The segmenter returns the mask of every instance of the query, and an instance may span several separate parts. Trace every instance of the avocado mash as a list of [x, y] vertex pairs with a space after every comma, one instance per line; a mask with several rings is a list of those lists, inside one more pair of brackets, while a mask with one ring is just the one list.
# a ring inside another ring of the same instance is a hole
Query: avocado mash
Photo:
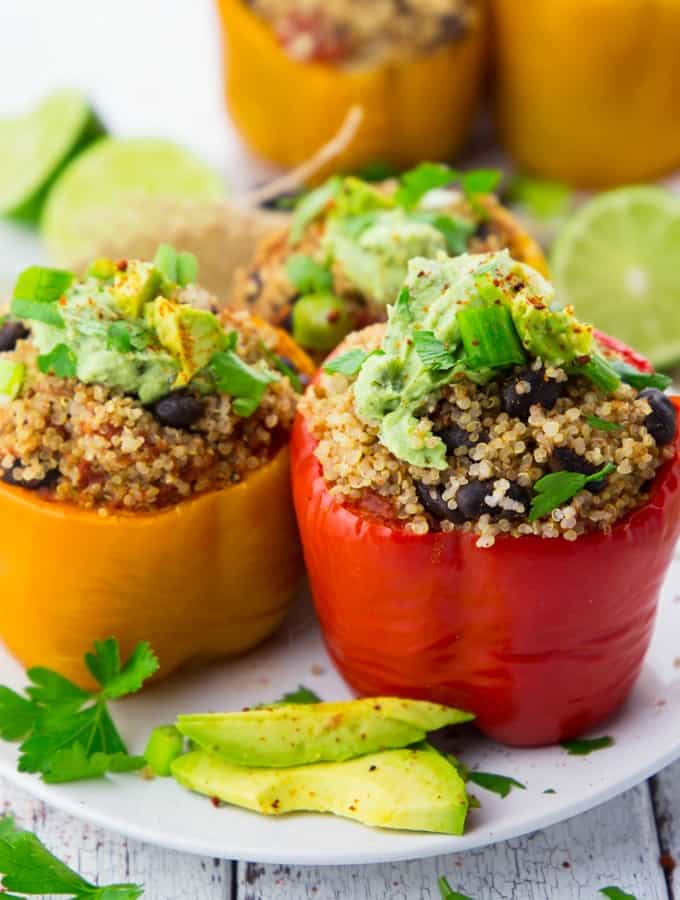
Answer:
[[445, 442], [431, 432], [431, 423], [423, 415], [437, 399], [439, 388], [462, 376], [483, 385], [505, 368], [522, 363], [527, 355], [553, 365], [583, 365], [591, 359], [592, 327], [579, 323], [570, 307], [562, 309], [555, 305], [553, 289], [539, 273], [502, 252], [491, 254], [463, 255], [455, 258], [411, 259], [405, 285], [396, 303], [389, 308], [387, 329], [380, 350], [366, 359], [360, 370], [354, 388], [357, 414], [368, 424], [379, 427], [380, 440], [396, 457], [417, 466], [442, 470], [447, 467]]
[[182, 292], [187, 278], [196, 276], [195, 259], [189, 254], [177, 254], [172, 248], [162, 245], [154, 262], [97, 260], [84, 279], [78, 280], [70, 273], [34, 267], [19, 277], [11, 310], [17, 318], [30, 320], [40, 370], [64, 377], [73, 377], [85, 384], [101, 384], [138, 397], [143, 404], [151, 404], [175, 390], [190, 386], [200, 393], [225, 393], [234, 396], [234, 410], [240, 415], [251, 415], [256, 408], [267, 384], [278, 377], [263, 360], [251, 366], [236, 356], [236, 332], [226, 333], [214, 313], [190, 306]]

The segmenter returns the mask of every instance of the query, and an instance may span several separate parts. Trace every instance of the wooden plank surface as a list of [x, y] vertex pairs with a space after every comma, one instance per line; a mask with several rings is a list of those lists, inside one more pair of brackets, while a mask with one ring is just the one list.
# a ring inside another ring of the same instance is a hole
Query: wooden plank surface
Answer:
[[[238, 900], [427, 900], [439, 898], [436, 883], [438, 875], [447, 875], [452, 887], [476, 900], [596, 900], [600, 888], [613, 885], [633, 894], [640, 900], [668, 900], [664, 874], [659, 864], [659, 847], [649, 788], [643, 785], [588, 813], [534, 834], [475, 851], [412, 863], [343, 868], [309, 868], [248, 864], [238, 864]], [[676, 779], [678, 796], [680, 802], [680, 779]]]
[[660, 773], [651, 783], [652, 795], [662, 854], [661, 861], [664, 868], [671, 898], [680, 899], [680, 850], [680, 761]]
[[[8, 784], [0, 781], [0, 797], [3, 809], [12, 811], [20, 825], [31, 829], [59, 856], [93, 882], [138, 881], [146, 886], [145, 900], [438, 900], [437, 876], [446, 874], [453, 888], [479, 900], [597, 900], [599, 888], [613, 884], [643, 900], [669, 900], [664, 870], [659, 863], [661, 852], [680, 854], [680, 763], [660, 775], [653, 787], [654, 806], [649, 785], [643, 785], [586, 814], [540, 832], [488, 848], [404, 864], [315, 868], [230, 863], [167, 851], [111, 834], [54, 811]], [[654, 816], [655, 807], [659, 817], [663, 844], [660, 850]], [[680, 900], [680, 884], [670, 872], [669, 882], [675, 885]]]

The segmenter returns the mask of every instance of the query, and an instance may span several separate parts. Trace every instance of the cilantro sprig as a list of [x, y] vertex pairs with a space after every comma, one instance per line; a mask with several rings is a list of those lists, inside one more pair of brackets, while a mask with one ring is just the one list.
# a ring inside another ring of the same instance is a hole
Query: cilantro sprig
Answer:
[[137, 644], [128, 660], [122, 665], [116, 638], [94, 642], [93, 651], [86, 654], [85, 661], [87, 668], [100, 687], [98, 691], [88, 692], [53, 670], [41, 667], [31, 668], [27, 673], [30, 683], [23, 696], [4, 686], [0, 686], [0, 737], [11, 741], [22, 740], [18, 767], [20, 771], [40, 774], [45, 783], [60, 783], [99, 777], [109, 772], [129, 772], [144, 766], [144, 758], [130, 755], [110, 715], [107, 702], [137, 692], [142, 685], [158, 668], [158, 661], [147, 642]]
[[468, 771], [467, 776], [467, 780], [485, 789], [497, 794], [503, 799], [507, 797], [514, 788], [524, 790], [526, 789], [526, 785], [511, 777], [492, 773], [477, 771]]
[[440, 892], [441, 900], [472, 900], [472, 898], [452, 889], [446, 877], [441, 876], [438, 880], [437, 884]]
[[599, 890], [599, 893], [613, 900], [637, 900], [636, 896], [626, 892], [615, 886], [609, 886]]
[[275, 702], [278, 704], [312, 704], [321, 702], [321, 698], [313, 691], [303, 685], [299, 685], [297, 689], [293, 691], [285, 693]]
[[585, 756], [597, 751], [608, 748], [614, 744], [614, 739], [608, 735], [591, 739], [576, 739], [562, 742], [561, 747], [566, 750], [569, 755]]
[[617, 468], [609, 462], [598, 471], [590, 475], [585, 475], [577, 472], [561, 471], [545, 475], [534, 484], [534, 494], [529, 515], [529, 521], [534, 521], [543, 517], [569, 500], [586, 487], [587, 484], [601, 480]]
[[87, 881], [55, 857], [34, 834], [17, 828], [12, 817], [0, 818], [0, 880], [3, 890], [2, 896], [8, 900], [22, 900], [6, 891], [18, 891], [25, 895], [41, 895], [52, 894], [65, 895], [73, 900], [136, 900], [143, 895], [143, 887], [138, 884], [116, 884], [99, 887]]
[[366, 360], [375, 353], [366, 352], [358, 348], [354, 348], [344, 353], [334, 357], [323, 365], [324, 372], [342, 374], [348, 377], [353, 377], [358, 373]]
[[46, 374], [52, 373], [61, 378], [70, 378], [75, 377], [77, 369], [77, 360], [75, 355], [71, 349], [64, 343], [59, 343], [47, 354], [39, 355], [37, 359], [37, 364], [40, 371]]

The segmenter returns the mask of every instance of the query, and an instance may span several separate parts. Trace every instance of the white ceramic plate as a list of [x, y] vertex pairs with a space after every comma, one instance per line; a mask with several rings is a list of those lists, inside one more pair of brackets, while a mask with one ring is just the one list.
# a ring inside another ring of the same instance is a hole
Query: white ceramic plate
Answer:
[[[586, 757], [572, 757], [560, 748], [521, 750], [504, 748], [478, 736], [472, 728], [461, 729], [455, 750], [470, 768], [509, 775], [526, 784], [526, 791], [515, 790], [505, 799], [474, 787], [483, 807], [470, 813], [466, 834], [460, 838], [372, 829], [331, 816], [307, 815], [267, 818], [231, 807], [215, 808], [207, 798], [188, 793], [168, 778], [145, 782], [132, 775], [62, 786], [46, 786], [36, 777], [16, 772], [16, 746], [0, 742], [0, 773], [26, 790], [68, 813], [135, 838], [179, 850], [227, 858], [291, 864], [352, 864], [409, 859], [471, 849], [533, 831], [579, 813], [618, 794], [680, 757], [680, 638], [680, 549], [664, 589], [654, 639], [641, 677], [625, 709], [596, 733], [614, 736], [615, 745]], [[229, 710], [273, 699], [303, 683], [326, 700], [346, 698], [352, 695], [328, 660], [310, 603], [304, 598], [276, 637], [242, 659], [179, 676], [115, 707], [115, 717], [132, 752], [142, 752], [151, 726], [169, 722], [180, 712]], [[18, 270], [32, 262], [42, 262], [41, 249], [34, 235], [0, 224], [0, 291], [6, 298]], [[0, 647], [0, 682], [20, 689], [26, 683], [21, 667]]]
[[[227, 858], [291, 864], [352, 864], [409, 859], [470, 849], [530, 832], [581, 812], [621, 792], [680, 757], [680, 552], [664, 589], [655, 636], [641, 677], [626, 707], [596, 733], [614, 736], [615, 745], [585, 757], [572, 757], [559, 747], [530, 750], [507, 749], [478, 736], [471, 727], [462, 728], [454, 749], [469, 767], [509, 775], [526, 784], [526, 790], [514, 790], [505, 800], [474, 786], [483, 807], [470, 813], [467, 832], [462, 838], [372, 829], [336, 817], [305, 814], [270, 819], [232, 807], [215, 808], [208, 798], [191, 794], [167, 778], [146, 782], [133, 775], [60, 786], [46, 786], [36, 777], [16, 772], [16, 745], [0, 743], [0, 773], [39, 798], [71, 814], [138, 839], [179, 850]], [[303, 683], [325, 699], [344, 699], [351, 694], [328, 660], [310, 603], [303, 598], [277, 636], [242, 659], [177, 676], [116, 707], [113, 713], [132, 751], [142, 752], [150, 727], [171, 721], [180, 712], [229, 710], [273, 699]], [[25, 683], [22, 669], [0, 648], [0, 682], [19, 688]]]

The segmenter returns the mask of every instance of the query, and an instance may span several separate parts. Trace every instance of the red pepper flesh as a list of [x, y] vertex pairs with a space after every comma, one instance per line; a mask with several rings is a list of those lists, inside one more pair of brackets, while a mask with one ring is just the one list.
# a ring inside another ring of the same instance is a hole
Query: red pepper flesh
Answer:
[[[622, 704], [638, 676], [652, 634], [659, 592], [680, 531], [680, 434], [675, 437], [676, 456], [659, 469], [647, 502], [606, 533], [590, 533], [571, 543], [563, 539], [499, 536], [492, 548], [476, 548], [476, 535], [456, 532], [415, 535], [386, 524], [384, 519], [340, 505], [330, 494], [314, 452], [316, 442], [299, 414], [292, 435], [293, 491], [311, 589], [328, 649], [343, 677], [359, 694], [404, 696], [441, 702], [474, 711], [480, 730], [500, 742], [520, 746], [536, 746], [567, 740], [593, 727]], [[646, 372], [651, 368], [638, 354], [603, 336], [601, 342], [620, 351], [628, 363]]]

